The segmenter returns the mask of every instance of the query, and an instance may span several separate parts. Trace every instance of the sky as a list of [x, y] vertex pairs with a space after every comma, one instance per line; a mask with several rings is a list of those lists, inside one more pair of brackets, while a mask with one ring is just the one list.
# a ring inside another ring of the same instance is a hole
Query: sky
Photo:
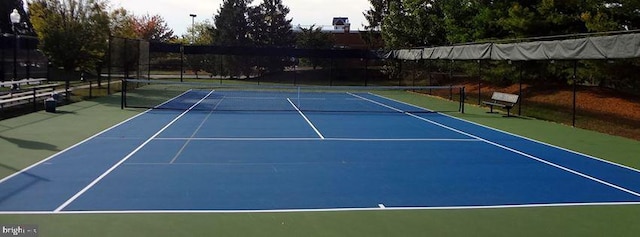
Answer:
[[[151, 1], [131, 0], [109, 0], [113, 8], [122, 7], [132, 12], [137, 15], [142, 15], [146, 14], [162, 16], [177, 36], [184, 35], [192, 20], [189, 14], [196, 14], [195, 22], [200, 22], [206, 20], [213, 22], [213, 18], [221, 6], [222, 0], [155, 0]], [[333, 17], [348, 17], [351, 24], [351, 30], [363, 29], [366, 21], [362, 13], [371, 7], [368, 0], [282, 0], [283, 4], [290, 8], [289, 18], [293, 19], [292, 24], [305, 26], [316, 25], [331, 26]], [[262, 0], [254, 0], [253, 6], [259, 4]]]

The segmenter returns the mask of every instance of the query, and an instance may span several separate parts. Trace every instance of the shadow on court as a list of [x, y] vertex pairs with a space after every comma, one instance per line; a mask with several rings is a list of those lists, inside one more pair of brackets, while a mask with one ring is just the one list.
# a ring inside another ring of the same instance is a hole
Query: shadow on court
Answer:
[[[13, 196], [19, 193], [40, 182], [47, 182], [51, 180], [27, 172], [23, 172], [18, 175], [24, 177], [20, 179], [13, 179], [19, 182], [14, 188], [9, 189], [7, 193], [0, 194], [0, 203], [1, 203]], [[16, 173], [21, 171], [10, 166], [0, 163], [0, 168], [5, 169], [10, 171], [10, 173]]]
[[21, 148], [36, 150], [42, 150], [57, 151], [55, 152], [60, 151], [57, 146], [46, 143], [34, 141], [19, 139], [15, 138], [7, 137], [0, 135], [0, 139], [5, 140], [9, 142], [17, 145]]

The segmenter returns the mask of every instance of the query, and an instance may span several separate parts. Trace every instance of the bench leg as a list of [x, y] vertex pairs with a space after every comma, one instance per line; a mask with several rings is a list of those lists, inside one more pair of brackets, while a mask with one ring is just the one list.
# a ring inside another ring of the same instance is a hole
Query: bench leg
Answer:
[[490, 107], [490, 111], [487, 113], [493, 113], [493, 105], [489, 105]]

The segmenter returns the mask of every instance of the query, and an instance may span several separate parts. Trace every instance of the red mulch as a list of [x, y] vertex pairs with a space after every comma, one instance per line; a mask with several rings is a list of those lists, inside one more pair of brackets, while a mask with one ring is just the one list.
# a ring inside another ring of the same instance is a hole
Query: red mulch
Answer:
[[[596, 87], [579, 86], [576, 99], [576, 106], [579, 111], [588, 113], [592, 118], [599, 121], [581, 127], [640, 140], [640, 96], [619, 92], [612, 89]], [[565, 108], [570, 112], [573, 105], [573, 87], [567, 86], [543, 87], [539, 86], [523, 85], [523, 96], [525, 103], [532, 103], [543, 105]], [[519, 85], [501, 86], [492, 85], [484, 83], [481, 89], [484, 97], [495, 91], [517, 94], [519, 90]], [[478, 89], [477, 81], [465, 83], [467, 93], [476, 94]], [[621, 125], [611, 121], [618, 121], [623, 120], [631, 124], [625, 124], [617, 129], [610, 126]], [[613, 124], [604, 125], [608, 122]]]

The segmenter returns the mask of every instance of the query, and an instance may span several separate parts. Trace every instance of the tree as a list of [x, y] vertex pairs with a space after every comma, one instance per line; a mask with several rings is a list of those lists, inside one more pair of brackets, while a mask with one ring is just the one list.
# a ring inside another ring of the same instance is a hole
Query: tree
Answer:
[[158, 15], [151, 16], [148, 14], [139, 17], [135, 17], [133, 23], [134, 30], [137, 36], [141, 39], [152, 41], [156, 41], [167, 42], [176, 39], [173, 30], [170, 29], [162, 16]]
[[109, 16], [106, 10], [107, 6], [105, 1], [99, 0], [67, 0], [63, 2], [56, 0], [33, 0], [29, 4], [31, 19], [35, 30], [40, 40], [40, 48], [51, 61], [58, 67], [62, 67], [67, 71], [92, 69], [103, 60], [107, 47], [107, 42], [109, 35], [109, 31], [104, 29], [109, 29]]
[[380, 48], [385, 44], [380, 33], [382, 23], [385, 17], [388, 13], [388, 8], [389, 0], [368, 0], [372, 4], [371, 8], [363, 13], [364, 16], [368, 23], [365, 28], [368, 32], [362, 34], [362, 37], [369, 47], [370, 48]]
[[[213, 25], [210, 21], [206, 20], [206, 21], [197, 23], [192, 27], [188, 27], [187, 34], [182, 36], [182, 42], [194, 44], [199, 45], [209, 45], [213, 44], [214, 40], [212, 36]], [[186, 62], [189, 67], [195, 74], [197, 79], [199, 75], [198, 72], [204, 70], [212, 74], [218, 73], [217, 72], [216, 62], [219, 58], [214, 56], [209, 55], [197, 54], [192, 54], [190, 55], [186, 55]]]
[[213, 33], [217, 45], [230, 46], [247, 46], [252, 43], [248, 37], [249, 33], [249, 29], [247, 16], [249, 0], [224, 0], [221, 7], [218, 12], [218, 13], [214, 18], [214, 23], [215, 29]]
[[[292, 19], [286, 19], [290, 9], [283, 5], [281, 0], [264, 0], [260, 5], [250, 8], [248, 14], [249, 18], [249, 36], [254, 46], [287, 47], [291, 47], [295, 45], [295, 39], [291, 24]], [[257, 67], [262, 71], [278, 72], [284, 70], [284, 67], [290, 65], [291, 61], [287, 57], [276, 59], [263, 57], [258, 59], [256, 63]]]
[[442, 21], [443, 17], [442, 9], [437, 1], [421, 0], [407, 0], [403, 1], [393, 1], [389, 2], [387, 12], [382, 22], [381, 28], [386, 47], [391, 48], [417, 47], [421, 46], [440, 45], [444, 44], [446, 37]]
[[[247, 17], [249, 0], [224, 0], [217, 14], [214, 18], [215, 29], [213, 32], [213, 38], [215, 38], [215, 44], [223, 46], [249, 46], [252, 44], [249, 35], [250, 32], [248, 19]], [[223, 73], [232, 77], [243, 75], [248, 77], [250, 74], [250, 67], [251, 63], [239, 56], [226, 56], [223, 64], [225, 65]]]
[[371, 4], [371, 8], [363, 13], [368, 24], [364, 29], [371, 30], [380, 30], [380, 27], [384, 19], [388, 13], [388, 8], [389, 0], [369, 0], [370, 4]]
[[[317, 27], [313, 25], [308, 28], [300, 28], [302, 32], [297, 35], [297, 48], [314, 49], [327, 49], [333, 47], [333, 40], [330, 34], [323, 32], [321, 27]], [[319, 66], [325, 63], [326, 60], [315, 58], [311, 58], [308, 63], [310, 63], [315, 70]]]
[[287, 47], [291, 46], [295, 43], [291, 23], [292, 20], [287, 18], [289, 11], [287, 7], [283, 5], [281, 0], [264, 0], [260, 5], [250, 8], [248, 12], [249, 14], [250, 36], [254, 44], [260, 46], [278, 46]]
[[476, 1], [470, 0], [445, 0], [440, 3], [442, 8], [444, 17], [444, 26], [447, 33], [446, 37], [449, 44], [469, 42], [473, 41], [476, 34], [477, 28], [468, 26], [474, 26], [475, 18], [479, 13], [480, 8], [477, 5]]
[[125, 38], [139, 38], [136, 31], [135, 20], [135, 16], [125, 9], [123, 8], [119, 8], [114, 10], [110, 13], [110, 31], [112, 36], [120, 37]]
[[186, 34], [182, 36], [183, 41], [191, 44], [202, 45], [208, 45], [213, 44], [214, 40], [213, 35], [214, 27], [210, 20], [206, 20], [202, 22], [196, 22], [193, 26], [189, 26]]

